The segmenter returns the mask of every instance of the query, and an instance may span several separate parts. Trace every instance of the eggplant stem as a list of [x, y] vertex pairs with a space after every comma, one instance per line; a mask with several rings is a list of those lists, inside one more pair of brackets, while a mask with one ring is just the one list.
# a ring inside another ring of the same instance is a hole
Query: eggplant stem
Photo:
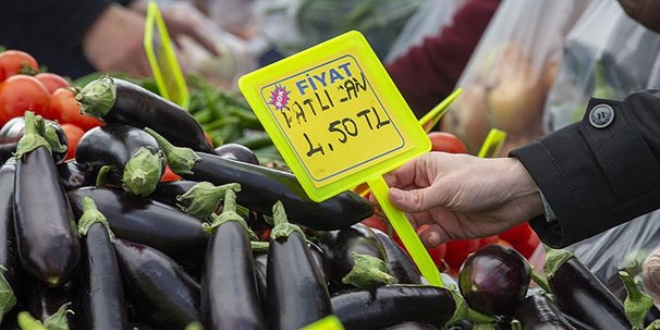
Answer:
[[660, 328], [660, 319], [657, 319], [653, 321], [644, 329], [647, 330], [659, 330]]
[[97, 223], [103, 225], [106, 229], [109, 236], [110, 240], [114, 240], [114, 234], [111, 230], [107, 219], [98, 209], [93, 199], [88, 196], [84, 196], [82, 200], [83, 206], [83, 213], [78, 222], [78, 233], [79, 237], [85, 236], [91, 226]]
[[58, 310], [58, 311], [44, 320], [43, 325], [46, 329], [51, 330], [67, 330], [70, 328], [68, 323], [67, 314], [75, 314], [72, 310], [68, 308], [71, 304], [70, 302], [62, 305]]
[[29, 312], [25, 311], [18, 313], [18, 319], [17, 317], [18, 324], [20, 329], [27, 330], [47, 330], [42, 324], [39, 320], [35, 319]]
[[574, 257], [573, 253], [567, 250], [561, 249], [553, 249], [545, 245], [546, 253], [546, 259], [544, 265], [544, 272], [548, 277], [552, 277], [561, 266], [568, 260]]
[[99, 172], [96, 179], [95, 184], [98, 187], [104, 186], [107, 182], [107, 176], [110, 172], [112, 168], [111, 167], [110, 165], [103, 165], [99, 170]]
[[108, 75], [103, 75], [89, 83], [81, 90], [76, 94], [75, 98], [79, 105], [83, 114], [99, 118], [104, 117], [112, 108], [116, 100], [116, 86], [112, 78]]
[[371, 287], [395, 283], [393, 276], [388, 273], [387, 263], [379, 258], [368, 255], [360, 254], [352, 251], [351, 255], [354, 261], [354, 266], [350, 272], [342, 278], [342, 283], [360, 288]]
[[251, 241], [250, 243], [252, 251], [255, 252], [263, 252], [268, 251], [270, 244], [267, 242], [255, 241]]
[[183, 194], [176, 197], [177, 205], [180, 208], [185, 212], [200, 219], [205, 219], [214, 213], [221, 200], [225, 197], [227, 189], [231, 189], [236, 192], [240, 191], [240, 185], [236, 183], [232, 183], [219, 186], [214, 185], [209, 182], [199, 182], [193, 186]]
[[59, 139], [56, 128], [60, 124], [50, 121], [45, 122], [43, 131], [42, 135], [48, 143], [50, 148], [52, 152], [63, 153], [67, 151], [68, 147], [66, 144], [62, 144]]
[[543, 290], [547, 293], [549, 294], [552, 292], [548, 281], [546, 277], [534, 269], [531, 274], [532, 280]]
[[50, 151], [50, 146], [46, 139], [39, 134], [37, 126], [38, 124], [38, 120], [36, 117], [34, 112], [30, 111], [26, 111], [24, 116], [25, 118], [25, 131], [23, 137], [19, 141], [14, 156], [18, 159], [22, 158], [26, 154], [40, 147], [45, 148]]
[[192, 169], [194, 167], [195, 163], [201, 161], [201, 158], [197, 155], [195, 151], [190, 148], [178, 147], [175, 146], [166, 139], [156, 132], [148, 127], [144, 127], [144, 131], [153, 137], [157, 142], [162, 151], [165, 153], [166, 160], [172, 171], [178, 174], [193, 174]]
[[300, 227], [300, 226], [290, 223], [289, 223], [284, 207], [283, 203], [281, 201], [277, 201], [273, 206], [273, 218], [274, 226], [271, 231], [271, 237], [275, 239], [288, 238], [292, 233], [297, 232], [303, 237], [305, 237], [304, 233]]
[[10, 310], [17, 304], [17, 300], [13, 289], [10, 284], [7, 280], [4, 275], [7, 271], [7, 270], [4, 266], [0, 265], [0, 324], [3, 318], [6, 313]]
[[446, 324], [450, 326], [462, 321], [467, 320], [477, 324], [493, 324], [498, 321], [498, 318], [483, 314], [473, 310], [468, 307], [467, 303], [454, 284], [449, 288], [455, 301], [456, 306], [454, 314], [450, 320]]
[[195, 322], [188, 324], [184, 330], [204, 330], [204, 328], [200, 323], [195, 321]]
[[218, 216], [213, 217], [213, 222], [210, 224], [205, 223], [203, 226], [204, 230], [211, 233], [215, 231], [218, 226], [229, 221], [235, 221], [240, 223], [247, 229], [248, 227], [246, 222], [236, 211], [236, 193], [235, 189], [240, 190], [240, 185], [236, 184], [236, 185], [225, 190], [224, 202], [223, 206], [222, 213]]
[[156, 189], [157, 185], [160, 180], [163, 169], [162, 155], [160, 151], [154, 154], [146, 147], [141, 147], [131, 158], [126, 164], [123, 173], [122, 181], [126, 189], [135, 195], [144, 196], [151, 194]]
[[644, 328], [643, 324], [646, 316], [654, 303], [651, 297], [641, 292], [631, 275], [624, 271], [619, 271], [619, 275], [623, 283], [627, 293], [627, 295], [624, 301], [624, 308], [627, 319], [633, 325], [633, 329], [640, 330]]
[[520, 321], [514, 319], [514, 320], [511, 321], [511, 329], [514, 330], [523, 330], [522, 326], [520, 322]]

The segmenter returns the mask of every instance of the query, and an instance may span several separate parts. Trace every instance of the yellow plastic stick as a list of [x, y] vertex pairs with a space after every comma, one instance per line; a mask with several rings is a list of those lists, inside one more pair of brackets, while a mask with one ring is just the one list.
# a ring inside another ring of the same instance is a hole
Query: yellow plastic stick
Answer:
[[438, 269], [431, 258], [427, 250], [412, 227], [404, 213], [396, 208], [390, 203], [387, 195], [389, 188], [382, 176], [374, 176], [369, 179], [368, 183], [373, 193], [397, 234], [398, 234], [410, 255], [422, 274], [431, 285], [445, 287], [439, 272]]
[[419, 121], [420, 124], [424, 129], [427, 133], [431, 131], [433, 127], [435, 127], [442, 117], [446, 112], [449, 108], [449, 107], [457, 97], [461, 95], [462, 91], [462, 88], [458, 88], [447, 97], [443, 100], [430, 111], [423, 116]]
[[478, 157], [483, 158], [490, 158], [496, 156], [500, 152], [501, 148], [506, 140], [507, 134], [503, 131], [493, 128], [492, 128], [487, 136], [478, 153]]
[[189, 105], [189, 92], [164, 21], [155, 1], [150, 1], [148, 6], [144, 37], [144, 45], [148, 60], [161, 95], [165, 98], [180, 105], [186, 110]]
[[333, 315], [328, 316], [315, 322], [300, 329], [301, 330], [344, 330], [344, 328], [340, 321], [337, 317]]

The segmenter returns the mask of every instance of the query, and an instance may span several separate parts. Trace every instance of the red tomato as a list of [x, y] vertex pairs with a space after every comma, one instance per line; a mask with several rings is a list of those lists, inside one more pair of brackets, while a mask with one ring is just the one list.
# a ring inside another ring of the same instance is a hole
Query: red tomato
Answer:
[[468, 153], [465, 144], [456, 136], [450, 133], [437, 131], [428, 132], [428, 136], [431, 141], [432, 145], [432, 151], [439, 151], [451, 153]]
[[497, 244], [498, 242], [498, 237], [497, 235], [493, 235], [495, 236], [491, 236], [482, 238], [479, 239], [479, 249], [492, 244]]
[[53, 73], [49, 73], [40, 73], [34, 76], [38, 80], [44, 85], [51, 95], [57, 89], [62, 87], [66, 87], [70, 86], [69, 82], [59, 75]]
[[61, 127], [63, 131], [67, 138], [68, 144], [68, 148], [66, 158], [66, 160], [73, 159], [75, 158], [75, 150], [79, 141], [85, 133], [83, 129], [77, 126], [70, 124], [62, 124]]
[[177, 181], [181, 180], [182, 178], [171, 170], [169, 166], [166, 165], [166, 167], [163, 176], [162, 176], [160, 181], [162, 182], [166, 182]]
[[531, 227], [528, 222], [525, 222], [507, 230], [499, 235], [500, 238], [508, 242], [509, 242], [515, 246], [519, 242], [523, 242], [527, 240], [532, 234], [536, 235]]
[[525, 258], [530, 259], [533, 254], [536, 250], [541, 242], [539, 238], [533, 231], [526, 240], [517, 242], [512, 244], [514, 249], [520, 252]]
[[7, 50], [0, 53], [0, 83], [11, 76], [22, 73], [31, 74], [38, 71], [38, 62], [29, 54], [19, 50]]
[[34, 77], [25, 75], [13, 75], [0, 84], [0, 127], [12, 118], [23, 116], [26, 110], [32, 111], [39, 115], [50, 119], [51, 110], [50, 109], [50, 96], [45, 87]]
[[455, 270], [459, 270], [464, 261], [471, 253], [476, 252], [479, 248], [480, 239], [465, 239], [463, 240], [456, 240], [447, 242], [447, 252], [445, 258], [445, 260], [451, 269]]
[[445, 261], [445, 259], [447, 251], [447, 245], [445, 244], [441, 244], [433, 248], [427, 250], [430, 256], [438, 268], [443, 268], [446, 266]]
[[496, 244], [502, 245], [510, 248], [515, 249], [515, 248], [512, 244], [507, 241], [500, 238], [499, 237]]
[[57, 118], [61, 123], [69, 123], [78, 126], [86, 131], [94, 127], [100, 126], [102, 122], [96, 118], [82, 114], [78, 103], [75, 99], [75, 93], [73, 89], [68, 87], [66, 88], [58, 88], [50, 97], [51, 107]]

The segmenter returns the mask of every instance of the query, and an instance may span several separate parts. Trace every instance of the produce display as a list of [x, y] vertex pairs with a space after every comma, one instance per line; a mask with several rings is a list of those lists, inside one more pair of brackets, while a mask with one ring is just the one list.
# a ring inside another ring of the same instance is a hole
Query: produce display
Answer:
[[[191, 77], [195, 91], [188, 111], [158, 95], [150, 81], [111, 75], [98, 75], [74, 86], [55, 74], [38, 73], [38, 62], [22, 51], [0, 52], [0, 159], [3, 164], [0, 168], [0, 238], [0, 329], [299, 329], [334, 314], [346, 329], [606, 329], [657, 329], [656, 310], [627, 273], [620, 274], [628, 294], [622, 302], [568, 251], [549, 250], [546, 260], [539, 238], [526, 223], [493, 237], [448, 242], [427, 251], [443, 273], [445, 287], [428, 285], [383, 214], [369, 200], [350, 190], [320, 203], [312, 201], [278, 155], [250, 108], [239, 98], [216, 90], [198, 77]], [[435, 151], [467, 153], [463, 140], [448, 132], [430, 132], [429, 138]]]

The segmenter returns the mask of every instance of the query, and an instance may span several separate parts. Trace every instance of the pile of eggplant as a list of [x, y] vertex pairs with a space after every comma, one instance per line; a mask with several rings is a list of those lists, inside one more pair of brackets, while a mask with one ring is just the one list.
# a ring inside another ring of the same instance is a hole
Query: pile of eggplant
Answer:
[[[534, 275], [524, 258], [514, 250], [493, 244], [467, 258], [455, 284], [445, 276], [446, 288], [427, 285], [407, 253], [388, 235], [359, 223], [375, 212], [372, 203], [349, 191], [318, 204], [309, 199], [293, 174], [260, 165], [251, 150], [234, 144], [211, 148], [194, 118], [180, 107], [134, 84], [103, 76], [84, 87], [77, 96], [84, 113], [103, 119], [104, 125], [87, 131], [77, 146], [75, 160], [62, 161], [68, 143], [57, 125], [27, 111], [21, 125], [11, 156], [4, 157], [0, 173], [0, 297], [1, 329], [299, 329], [334, 314], [346, 329], [614, 329], [598, 324], [642, 325], [624, 313], [620, 302], [590, 293], [591, 279], [585, 278], [568, 288], [574, 275], [565, 271], [549, 272], [545, 294], [530, 294], [528, 288]], [[161, 182], [166, 166], [182, 177], [182, 181]], [[593, 312], [610, 314], [606, 317], [582, 317]]]

